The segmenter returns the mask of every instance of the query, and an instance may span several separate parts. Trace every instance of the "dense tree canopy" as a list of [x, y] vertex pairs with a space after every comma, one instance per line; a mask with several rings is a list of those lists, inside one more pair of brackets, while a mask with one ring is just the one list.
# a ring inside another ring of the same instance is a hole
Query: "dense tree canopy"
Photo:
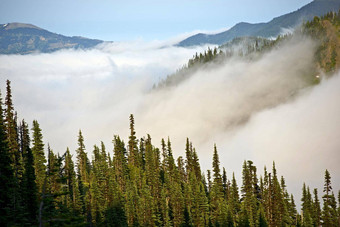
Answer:
[[200, 167], [198, 155], [192, 143], [187, 139], [185, 150], [185, 158], [178, 157], [177, 162], [173, 157], [170, 139], [160, 141], [161, 149], [155, 148], [150, 135], [137, 140], [134, 125], [134, 116], [130, 114], [130, 135], [126, 146], [123, 140], [117, 135], [113, 137], [113, 156], [107, 151], [103, 141], [99, 146], [95, 145], [92, 150], [92, 159], [89, 158], [85, 148], [85, 138], [80, 130], [78, 138], [78, 147], [73, 158], [68, 148], [60, 155], [53, 152], [49, 145], [45, 148], [42, 131], [38, 122], [33, 120], [32, 135], [32, 144], [30, 138], [28, 124], [24, 121], [17, 125], [11, 98], [10, 82], [8, 81], [5, 111], [0, 97], [0, 181], [1, 192], [0, 221], [1, 226], [172, 226], [317, 226], [337, 226], [339, 222], [339, 208], [332, 188], [330, 172], [326, 169], [323, 196], [323, 206], [321, 210], [317, 189], [313, 189], [313, 196], [308, 185], [303, 183], [301, 205], [301, 212], [297, 212], [293, 195], [289, 194], [283, 177], [279, 178], [274, 162], [270, 173], [265, 167], [262, 175], [258, 176], [256, 167], [252, 161], [244, 161], [242, 169], [242, 183], [240, 190], [234, 175], [229, 180], [225, 168], [221, 167], [216, 144], [212, 150], [212, 171], [208, 170], [206, 178]]

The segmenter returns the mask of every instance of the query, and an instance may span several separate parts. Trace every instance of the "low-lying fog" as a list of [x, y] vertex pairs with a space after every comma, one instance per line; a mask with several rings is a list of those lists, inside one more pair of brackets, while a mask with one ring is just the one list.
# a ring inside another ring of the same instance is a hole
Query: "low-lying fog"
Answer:
[[322, 80], [320, 84], [311, 88], [303, 88], [307, 85], [300, 75], [308, 75], [311, 70], [315, 46], [309, 39], [295, 39], [286, 45], [265, 55], [256, 61], [233, 59], [221, 66], [199, 71], [187, 80], [175, 87], [150, 92], [152, 85], [182, 66], [197, 52], [203, 52], [207, 47], [199, 47], [188, 49], [141, 42], [107, 44], [92, 50], [67, 50], [49, 54], [15, 55], [0, 55], [0, 73], [2, 97], [5, 98], [5, 80], [12, 80], [13, 102], [20, 119], [23, 118], [31, 124], [33, 119], [37, 119], [42, 129], [45, 143], [49, 143], [54, 152], [64, 153], [67, 147], [75, 153], [78, 131], [82, 129], [88, 154], [91, 158], [93, 145], [103, 141], [110, 152], [113, 147], [111, 141], [114, 134], [118, 134], [127, 141], [129, 130], [129, 114], [134, 113], [137, 138], [150, 134], [154, 145], [159, 146], [161, 138], [171, 137], [175, 157], [184, 154], [186, 136], [191, 140], [199, 155], [201, 165], [204, 170], [211, 168], [213, 146], [216, 142], [220, 157], [221, 165], [225, 167], [229, 178], [234, 170], [240, 180], [243, 160], [252, 159], [258, 168], [258, 173], [262, 175], [264, 164], [271, 170], [272, 162], [276, 162], [278, 173], [286, 178], [289, 192], [294, 192], [298, 204], [303, 182], [313, 187], [319, 187], [321, 195], [325, 168], [331, 172], [333, 188], [336, 192], [340, 187], [340, 101], [340, 74], [336, 73], [331, 79]]

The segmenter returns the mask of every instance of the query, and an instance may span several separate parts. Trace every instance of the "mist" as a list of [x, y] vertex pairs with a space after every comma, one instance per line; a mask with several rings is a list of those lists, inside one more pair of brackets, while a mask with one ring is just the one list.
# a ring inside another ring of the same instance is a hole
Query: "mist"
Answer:
[[340, 95], [340, 76], [338, 72], [330, 79], [323, 79], [319, 85], [310, 88], [303, 75], [311, 75], [315, 45], [311, 40], [299, 37], [253, 61], [244, 59], [234, 58], [219, 66], [209, 67], [196, 72], [188, 79], [174, 87], [155, 91], [151, 89], [152, 85], [182, 66], [197, 52], [203, 52], [207, 47], [197, 47], [190, 49], [168, 46], [161, 43], [147, 43], [139, 42], [106, 44], [92, 50], [65, 50], [50, 54], [14, 55], [0, 55], [0, 68], [1, 90], [4, 98], [5, 79], [11, 80], [14, 106], [19, 115], [19, 119], [23, 118], [30, 123], [35, 119], [39, 121], [45, 141], [55, 152], [64, 153], [67, 146], [74, 154], [77, 147], [77, 136], [80, 128], [83, 133], [88, 154], [91, 158], [93, 145], [103, 141], [110, 152], [113, 148], [112, 143], [113, 135], [118, 134], [127, 141], [129, 130], [129, 114], [134, 114], [138, 138], [151, 134], [154, 146], [159, 146], [161, 139], [169, 137], [173, 143], [174, 156], [184, 155], [185, 141], [188, 136], [197, 150], [203, 170], [210, 169], [214, 143], [216, 143], [220, 156], [221, 165], [226, 167], [229, 178], [234, 170], [240, 180], [242, 162], [252, 159], [261, 175], [265, 165], [270, 169], [275, 160], [279, 175], [283, 175], [286, 179], [289, 191], [297, 194], [301, 191], [303, 180], [312, 187], [322, 187], [325, 168], [331, 172], [333, 188], [336, 192], [340, 187], [340, 177], [335, 174], [340, 172], [339, 140], [337, 138], [340, 133], [340, 103], [336, 101]]

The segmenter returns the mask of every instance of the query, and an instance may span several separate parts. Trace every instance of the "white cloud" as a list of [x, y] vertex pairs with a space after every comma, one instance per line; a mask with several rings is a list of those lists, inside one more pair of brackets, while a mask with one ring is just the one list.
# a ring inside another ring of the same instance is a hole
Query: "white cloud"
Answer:
[[262, 58], [252, 61], [232, 59], [222, 66], [201, 70], [178, 86], [163, 90], [150, 92], [151, 85], [183, 65], [197, 51], [203, 51], [205, 47], [189, 49], [167, 46], [160, 42], [146, 43], [139, 41], [128, 43], [111, 43], [90, 51], [72, 50], [62, 51], [50, 54], [0, 56], [0, 69], [1, 89], [4, 94], [6, 78], [11, 80], [15, 107], [20, 117], [24, 117], [30, 124], [34, 118], [40, 122], [45, 140], [49, 142], [54, 150], [63, 153], [68, 145], [72, 151], [76, 150], [78, 129], [82, 129], [88, 153], [92, 156], [92, 146], [103, 140], [108, 150], [112, 150], [111, 140], [116, 133], [126, 139], [129, 132], [128, 117], [131, 112], [135, 115], [137, 136], [142, 137], [148, 133], [152, 136], [154, 144], [158, 147], [161, 138], [171, 137], [173, 143], [175, 155], [184, 155], [185, 139], [189, 137], [197, 149], [203, 169], [211, 168], [213, 144], [217, 143], [222, 163], [226, 168], [230, 177], [233, 170], [240, 177], [242, 162], [246, 159], [253, 159], [262, 174], [263, 165], [267, 165], [270, 170], [272, 161], [276, 161], [279, 173], [286, 177], [289, 188], [296, 193], [301, 190], [303, 180], [312, 185], [321, 187], [325, 168], [329, 168], [334, 180], [335, 189], [339, 189], [339, 154], [336, 150], [340, 147], [336, 138], [340, 133], [339, 111], [340, 107], [336, 99], [339, 95], [336, 89], [340, 84], [339, 75], [311, 89], [299, 90], [307, 84], [302, 75], [310, 75], [313, 60], [314, 46], [310, 40], [292, 40], [289, 44], [264, 55]]

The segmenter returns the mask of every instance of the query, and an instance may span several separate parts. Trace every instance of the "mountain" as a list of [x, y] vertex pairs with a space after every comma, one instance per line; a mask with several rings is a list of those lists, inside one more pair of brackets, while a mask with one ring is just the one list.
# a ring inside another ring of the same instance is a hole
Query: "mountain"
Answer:
[[207, 44], [214, 44], [221, 45], [237, 37], [250, 36], [271, 37], [275, 37], [281, 33], [282, 29], [287, 28], [293, 28], [299, 25], [304, 21], [312, 20], [316, 16], [321, 16], [331, 11], [335, 11], [337, 12], [340, 8], [340, 0], [314, 0], [314, 1], [291, 13], [286, 14], [275, 18], [267, 23], [258, 23], [254, 24], [242, 22], [237, 24], [230, 29], [224, 32], [210, 35], [201, 33], [197, 34], [186, 39], [177, 44], [179, 46], [189, 46]]
[[34, 25], [21, 23], [9, 23], [7, 24], [0, 24], [0, 54], [27, 54], [37, 52], [47, 53], [67, 48], [82, 48], [84, 49], [93, 47], [103, 42], [103, 41], [94, 39], [90, 39], [77, 36], [69, 37], [47, 31]]

